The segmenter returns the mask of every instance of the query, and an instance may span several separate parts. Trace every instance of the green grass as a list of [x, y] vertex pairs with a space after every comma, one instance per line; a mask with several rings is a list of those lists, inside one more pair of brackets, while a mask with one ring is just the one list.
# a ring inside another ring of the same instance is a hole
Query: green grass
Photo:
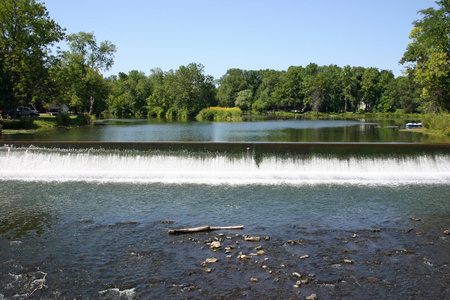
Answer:
[[51, 130], [58, 127], [68, 127], [88, 125], [91, 116], [85, 115], [70, 116], [66, 114], [63, 114], [59, 116], [42, 115], [37, 119], [28, 119], [24, 118], [18, 119], [8, 119], [0, 120], [0, 127], [2, 130], [3, 134], [24, 133], [31, 133], [37, 131]]

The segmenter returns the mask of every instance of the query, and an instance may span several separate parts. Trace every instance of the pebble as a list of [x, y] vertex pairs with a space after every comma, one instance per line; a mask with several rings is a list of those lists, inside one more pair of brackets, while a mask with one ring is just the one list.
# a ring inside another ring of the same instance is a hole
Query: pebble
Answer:
[[450, 230], [446, 230], [445, 229], [444, 234], [449, 235], [450, 235]]
[[254, 283], [258, 282], [259, 281], [258, 278], [251, 278], [251, 280], [250, 281]]
[[300, 256], [300, 260], [301, 259], [309, 258], [309, 255], [302, 255], [304, 256]]
[[349, 263], [350, 264], [354, 263], [354, 261], [349, 259], [344, 259], [344, 263]]
[[292, 275], [296, 277], [300, 278], [303, 276], [297, 272], [293, 272]]
[[309, 296], [304, 298], [307, 300], [317, 300], [318, 299], [316, 294], [312, 294]]
[[213, 249], [220, 248], [221, 246], [220, 242], [219, 241], [215, 241], [210, 244], [210, 248]]
[[205, 263], [215, 263], [219, 261], [217, 258], [207, 258], [205, 261]]

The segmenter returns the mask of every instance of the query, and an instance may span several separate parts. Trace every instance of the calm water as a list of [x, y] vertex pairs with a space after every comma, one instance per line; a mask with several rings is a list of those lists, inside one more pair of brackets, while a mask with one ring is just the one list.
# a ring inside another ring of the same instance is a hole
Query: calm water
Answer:
[[363, 122], [357, 121], [335, 120], [278, 120], [235, 122], [168, 122], [154, 119], [146, 120], [107, 120], [107, 126], [100, 125], [44, 132], [31, 135], [6, 135], [0, 137], [0, 141], [17, 140], [51, 140], [74, 141], [191, 141], [226, 142], [252, 141], [259, 142], [369, 142], [434, 143], [449, 143], [450, 139], [446, 137], [424, 135], [413, 131], [404, 130], [406, 122], [386, 121]]
[[[355, 154], [345, 156], [333, 154], [291, 155], [268, 154], [261, 156], [244, 149], [239, 153], [148, 150], [144, 151], [124, 150], [23, 148], [0, 146], [0, 299], [301, 299], [314, 293], [321, 299], [444, 299], [450, 297], [448, 281], [449, 276], [450, 242], [445, 230], [450, 229], [450, 154], [445, 152], [433, 153], [359, 156]], [[374, 124], [343, 121], [301, 121], [230, 123], [158, 123], [130, 121], [130, 123], [67, 130], [56, 136], [49, 133], [33, 138], [46, 140], [141, 141], [285, 141], [286, 136], [308, 137], [309, 141], [385, 141], [384, 137], [394, 135], [408, 137], [395, 142], [422, 142], [420, 135]], [[167, 229], [196, 227], [205, 225], [220, 226], [244, 225], [244, 230], [223, 230], [171, 236]], [[260, 238], [259, 242], [245, 241], [244, 234]], [[210, 249], [211, 241], [220, 241], [219, 249]], [[218, 258], [216, 263], [205, 263], [206, 258]], [[374, 132], [370, 138], [363, 133]]]

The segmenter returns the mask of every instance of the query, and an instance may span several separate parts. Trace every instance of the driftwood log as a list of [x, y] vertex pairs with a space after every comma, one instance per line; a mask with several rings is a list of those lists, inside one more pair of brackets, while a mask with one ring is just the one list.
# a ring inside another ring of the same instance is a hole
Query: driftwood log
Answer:
[[242, 229], [245, 227], [242, 225], [238, 226], [229, 226], [225, 227], [205, 226], [193, 228], [177, 229], [172, 229], [168, 231], [169, 234], [186, 233], [200, 232], [204, 231], [223, 230], [229, 230]]

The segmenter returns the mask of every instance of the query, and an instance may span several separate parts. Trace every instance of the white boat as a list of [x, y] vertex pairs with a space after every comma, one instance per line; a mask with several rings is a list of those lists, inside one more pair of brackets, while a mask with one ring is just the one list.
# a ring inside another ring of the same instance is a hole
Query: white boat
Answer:
[[421, 128], [424, 125], [421, 123], [407, 123], [406, 126], [407, 129]]

